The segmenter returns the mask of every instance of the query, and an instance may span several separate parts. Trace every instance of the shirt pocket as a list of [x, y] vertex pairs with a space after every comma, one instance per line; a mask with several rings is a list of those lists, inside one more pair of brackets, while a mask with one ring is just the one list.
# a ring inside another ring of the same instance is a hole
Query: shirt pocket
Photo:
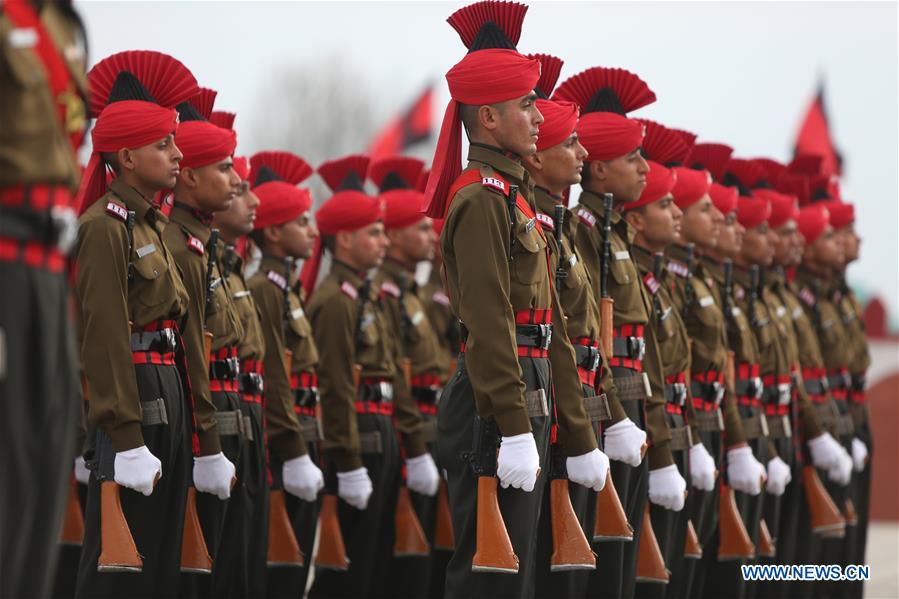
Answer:
[[546, 275], [547, 265], [545, 251], [548, 244], [537, 229], [535, 220], [535, 226], [530, 228], [525, 225], [519, 224], [515, 247], [513, 251], [512, 271], [516, 281], [524, 285], [532, 285], [541, 281]]
[[135, 294], [141, 304], [148, 307], [154, 307], [170, 299], [174, 291], [167, 283], [168, 281], [167, 273], [169, 269], [169, 265], [160, 247], [154, 243], [142, 246], [138, 249], [147, 251], [150, 247], [154, 248], [139, 258], [136, 249], [132, 258], [132, 267], [134, 274], [134, 285], [139, 288]]

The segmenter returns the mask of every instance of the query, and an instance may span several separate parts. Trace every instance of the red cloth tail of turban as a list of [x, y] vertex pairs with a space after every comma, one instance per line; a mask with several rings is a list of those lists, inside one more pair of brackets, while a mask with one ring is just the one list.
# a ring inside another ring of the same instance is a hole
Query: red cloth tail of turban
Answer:
[[111, 103], [101, 111], [92, 133], [93, 151], [81, 182], [75, 202], [81, 215], [105, 193], [107, 181], [106, 169], [100, 153], [115, 152], [125, 148], [133, 149], [142, 147], [163, 139], [178, 129], [177, 112], [171, 108], [164, 108], [152, 102], [130, 100]]
[[532, 92], [540, 76], [540, 61], [526, 57], [513, 50], [501, 49], [486, 49], [469, 53], [446, 74], [451, 96], [443, 120], [431, 171], [425, 193], [424, 206], [427, 216], [444, 218], [450, 200], [447, 196], [453, 183], [462, 172], [461, 159], [461, 133], [460, 104], [476, 106], [504, 102], [524, 96]]
[[186, 121], [179, 126], [176, 142], [183, 155], [181, 163], [182, 168], [200, 168], [224, 160], [233, 154], [237, 144], [236, 133], [232, 130], [223, 129], [205, 121]]
[[248, 180], [250, 169], [249, 159], [245, 156], [235, 156], [233, 159], [233, 168], [243, 182], [244, 181]]
[[637, 201], [625, 205], [625, 210], [630, 210], [656, 202], [662, 199], [670, 193], [676, 184], [677, 176], [673, 169], [670, 169], [656, 162], [650, 161], [648, 162], [650, 169], [646, 176], [646, 185]]
[[309, 259], [305, 260], [300, 275], [300, 281], [308, 299], [310, 298], [316, 284], [320, 270], [324, 248], [320, 235], [315, 240], [312, 253]]
[[579, 112], [578, 106], [574, 102], [545, 100], [539, 99], [536, 102], [537, 108], [544, 117], [544, 121], [540, 126], [540, 130], [536, 146], [537, 151], [542, 151], [553, 147], [563, 142], [570, 137], [577, 127]]

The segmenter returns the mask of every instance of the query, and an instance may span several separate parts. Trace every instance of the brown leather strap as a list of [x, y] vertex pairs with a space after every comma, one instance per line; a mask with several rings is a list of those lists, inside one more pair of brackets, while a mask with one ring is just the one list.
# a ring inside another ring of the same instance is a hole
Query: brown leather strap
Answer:
[[792, 429], [790, 420], [788, 415], [785, 414], [781, 415], [767, 415], [766, 419], [769, 432], [769, 437], [774, 440], [787, 438], [788, 439], [792, 437]]
[[360, 453], [364, 454], [382, 454], [384, 451], [380, 431], [372, 431], [370, 432], [359, 432]]
[[220, 436], [245, 436], [243, 416], [240, 411], [220, 411], [216, 413], [217, 428]]
[[526, 391], [524, 396], [527, 412], [529, 418], [545, 417], [549, 415], [545, 390], [540, 389], [530, 391]]
[[255, 437], [253, 431], [252, 422], [250, 417], [245, 415], [243, 418], [243, 423], [245, 436], [248, 441], [254, 441]]
[[647, 395], [643, 374], [634, 372], [633, 376], [614, 377], [614, 382], [618, 395], [620, 401], [636, 401], [646, 399]]
[[157, 399], [145, 402], [140, 402], [143, 426], [148, 426], [168, 424], [167, 414], [165, 404], [162, 398]]
[[300, 424], [302, 429], [302, 433], [304, 440], [308, 443], [321, 441], [323, 438], [322, 430], [320, 422], [315, 416], [299, 415]]
[[723, 422], [723, 418], [720, 408], [713, 411], [697, 410], [695, 414], [691, 420], [691, 424], [696, 430], [708, 432], [718, 432], [724, 430]]
[[684, 425], [686, 426], [670, 429], [670, 434], [671, 438], [670, 443], [670, 449], [673, 451], [681, 451], [689, 449], [691, 446], [691, 441], [690, 426], [688, 425]]
[[869, 419], [870, 417], [868, 405], [864, 404], [853, 403], [849, 405], [849, 411], [856, 429], [861, 429], [868, 425]]
[[584, 404], [585, 410], [592, 423], [594, 423], [611, 420], [610, 409], [608, 403], [607, 397], [604, 393], [597, 396], [584, 398]]
[[742, 425], [746, 439], [749, 440], [765, 437], [767, 437], [769, 433], [766, 420], [764, 414], [759, 414], [749, 418], [742, 419]]

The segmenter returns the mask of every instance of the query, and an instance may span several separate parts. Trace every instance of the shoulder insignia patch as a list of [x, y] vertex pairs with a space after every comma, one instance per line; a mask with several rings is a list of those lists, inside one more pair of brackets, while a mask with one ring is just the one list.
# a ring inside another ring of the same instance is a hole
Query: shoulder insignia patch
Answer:
[[355, 301], [358, 297], [358, 290], [352, 285], [349, 282], [345, 281], [341, 285], [340, 290], [346, 295]]
[[192, 235], [188, 234], [186, 242], [189, 249], [202, 257], [205, 253], [205, 249], [204, 245], [200, 239]]
[[126, 208], [114, 202], [108, 202], [106, 206], [106, 212], [111, 215], [119, 219], [124, 222], [127, 221], [128, 213]]
[[809, 306], [814, 306], [816, 303], [816, 298], [814, 294], [806, 286], [799, 291], [799, 296], [801, 300]]
[[397, 285], [390, 281], [386, 281], [380, 285], [381, 295], [387, 294], [399, 299], [401, 295], [400, 290]]
[[536, 213], [536, 217], [540, 223], [543, 227], [551, 231], [555, 231], [555, 225], [553, 219], [549, 216], [541, 212]]
[[266, 275], [268, 280], [275, 284], [279, 288], [283, 291], [287, 286], [286, 280], [284, 276], [274, 271], [269, 270]]
[[667, 267], [668, 270], [677, 276], [683, 278], [687, 278], [689, 274], [688, 269], [686, 265], [680, 262], [674, 260], [670, 260]]
[[450, 300], [448, 296], [443, 291], [437, 291], [432, 294], [431, 298], [434, 302], [443, 306], [450, 306]]
[[505, 181], [499, 178], [495, 177], [483, 177], [481, 181], [483, 187], [486, 187], [505, 195], [506, 191], [506, 186]]
[[589, 227], [595, 227], [597, 220], [596, 216], [585, 207], [579, 207], [575, 213], [579, 220], [583, 223]]
[[653, 295], [657, 293], [660, 288], [660, 284], [653, 274], [650, 272], [648, 272], [643, 275], [643, 280], [644, 284], [649, 292]]

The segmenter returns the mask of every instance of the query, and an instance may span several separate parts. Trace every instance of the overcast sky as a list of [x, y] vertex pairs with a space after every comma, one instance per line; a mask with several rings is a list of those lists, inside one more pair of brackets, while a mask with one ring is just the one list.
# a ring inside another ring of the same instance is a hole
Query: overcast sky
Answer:
[[[897, 4], [892, 2], [531, 2], [518, 50], [556, 54], [566, 61], [561, 78], [596, 65], [628, 68], [642, 77], [656, 93], [658, 101], [634, 114], [698, 133], [700, 141], [719, 141], [734, 146], [736, 156], [789, 159], [795, 131], [820, 78], [825, 81], [827, 106], [835, 139], [846, 160], [843, 196], [856, 203], [857, 225], [864, 239], [862, 260], [851, 268], [850, 279], [866, 291], [882, 295], [895, 316], [899, 293], [899, 199], [897, 141]], [[291, 98], [265, 94], [276, 74], [292, 69], [306, 69], [336, 60], [357, 74], [360, 88], [371, 92], [373, 118], [386, 120], [392, 110], [405, 106], [429, 80], [438, 83], [435, 123], [438, 127], [448, 95], [442, 75], [464, 55], [463, 44], [444, 19], [464, 3], [430, 2], [116, 2], [76, 0], [88, 28], [92, 62], [124, 49], [155, 49], [175, 55], [192, 70], [201, 84], [218, 90], [217, 108], [238, 112], [239, 153], [247, 154], [262, 149], [252, 127], [291, 105]]]

